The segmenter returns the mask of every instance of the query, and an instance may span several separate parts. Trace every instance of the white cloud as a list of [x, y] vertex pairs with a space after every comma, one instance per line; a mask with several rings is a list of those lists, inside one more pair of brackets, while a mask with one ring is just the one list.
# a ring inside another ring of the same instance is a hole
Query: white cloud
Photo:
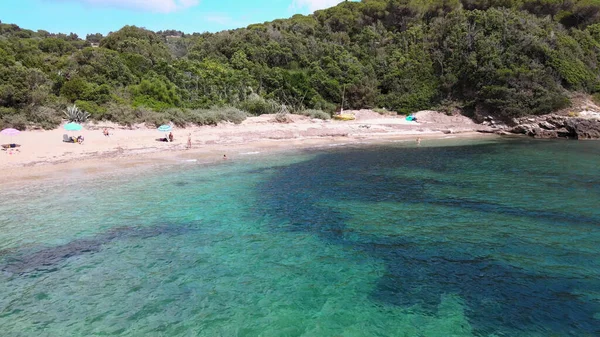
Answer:
[[332, 7], [345, 0], [293, 0], [292, 6], [296, 8], [306, 8], [310, 11], [313, 12], [317, 10]]
[[172, 12], [198, 5], [200, 0], [72, 0], [74, 1], [97, 6], [113, 7], [148, 11], [164, 13]]

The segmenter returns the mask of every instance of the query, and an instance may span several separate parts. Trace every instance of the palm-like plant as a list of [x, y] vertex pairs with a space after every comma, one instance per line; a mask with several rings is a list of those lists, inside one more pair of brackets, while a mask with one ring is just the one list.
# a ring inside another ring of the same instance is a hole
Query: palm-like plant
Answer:
[[87, 121], [87, 120], [90, 116], [90, 114], [80, 109], [74, 105], [69, 107], [68, 107], [66, 111], [65, 112], [67, 119], [71, 122], [83, 123]]

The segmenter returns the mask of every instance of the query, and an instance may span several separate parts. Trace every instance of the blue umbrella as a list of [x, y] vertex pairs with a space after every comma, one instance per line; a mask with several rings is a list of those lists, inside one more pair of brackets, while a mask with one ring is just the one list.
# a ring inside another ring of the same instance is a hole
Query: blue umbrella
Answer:
[[82, 130], [83, 127], [80, 124], [72, 122], [67, 124], [64, 127], [65, 130], [70, 131], [78, 131]]
[[158, 131], [163, 132], [168, 132], [172, 131], [172, 126], [168, 125], [160, 125], [162, 126], [158, 127]]

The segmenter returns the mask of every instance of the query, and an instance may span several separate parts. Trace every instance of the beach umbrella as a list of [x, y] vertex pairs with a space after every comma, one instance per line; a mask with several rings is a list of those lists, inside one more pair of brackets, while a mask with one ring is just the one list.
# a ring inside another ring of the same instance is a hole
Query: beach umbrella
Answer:
[[65, 130], [70, 131], [78, 131], [82, 130], [83, 127], [80, 124], [72, 122], [67, 124], [64, 127]]
[[158, 131], [163, 132], [168, 132], [172, 131], [172, 126], [168, 125], [160, 125], [162, 126], [158, 127]]
[[19, 130], [12, 128], [8, 128], [1, 131], [0, 130], [0, 134], [8, 136], [15, 136], [19, 134], [20, 132]]
[[21, 132], [19, 130], [12, 128], [8, 128], [1, 131], [0, 130], [0, 134], [11, 137], [11, 143], [13, 142], [12, 139], [12, 137], [17, 135]]
[[[161, 125], [157, 130], [161, 132], [166, 132], [164, 133], [172, 131], [172, 126], [168, 125]], [[167, 138], [167, 136], [165, 133], [165, 137]]]

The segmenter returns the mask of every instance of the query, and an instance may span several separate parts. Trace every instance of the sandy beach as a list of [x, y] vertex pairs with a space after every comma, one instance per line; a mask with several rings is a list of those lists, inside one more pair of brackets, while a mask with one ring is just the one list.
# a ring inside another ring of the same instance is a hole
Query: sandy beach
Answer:
[[[75, 169], [85, 173], [92, 173], [154, 163], [159, 159], [164, 162], [186, 160], [195, 160], [202, 162], [220, 161], [225, 153], [230, 159], [242, 153], [262, 152], [336, 144], [341, 144], [402, 138], [422, 138], [439, 137], [450, 133], [474, 136], [477, 131], [486, 128], [463, 116], [449, 116], [431, 111], [423, 111], [416, 114], [418, 122], [407, 121], [404, 116], [384, 116], [369, 110], [351, 111], [357, 118], [351, 121], [324, 120], [312, 119], [304, 116], [292, 115], [290, 123], [276, 123], [273, 114], [247, 118], [242, 124], [224, 123], [214, 126], [173, 128], [174, 142], [161, 142], [156, 139], [166, 136], [153, 128], [137, 125], [130, 128], [110, 123], [87, 123], [81, 132], [67, 132], [61, 127], [54, 130], [25, 131], [14, 137], [2, 137], [2, 143], [12, 142], [22, 145], [17, 149], [0, 151], [0, 184], [17, 180], [29, 180], [50, 177]], [[84, 144], [62, 143], [63, 134], [85, 136]], [[188, 133], [192, 135], [192, 149], [186, 149]], [[103, 128], [109, 129], [110, 136], [103, 136]]]

